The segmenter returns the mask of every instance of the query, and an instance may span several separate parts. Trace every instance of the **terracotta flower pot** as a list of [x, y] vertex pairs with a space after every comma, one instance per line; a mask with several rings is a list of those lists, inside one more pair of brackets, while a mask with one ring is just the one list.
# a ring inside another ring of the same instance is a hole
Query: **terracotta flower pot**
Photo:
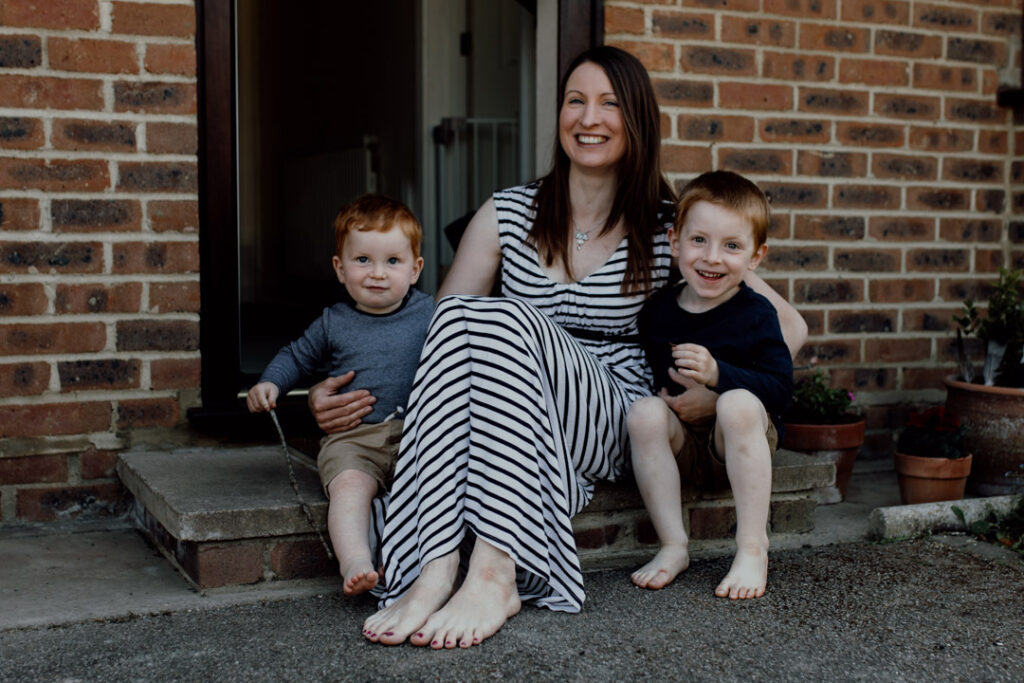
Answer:
[[968, 476], [971, 471], [972, 455], [961, 458], [937, 458], [909, 455], [896, 452], [893, 457], [897, 474], [901, 500], [903, 504], [912, 504], [962, 499]]
[[964, 446], [974, 457], [974, 464], [969, 483], [971, 490], [981, 495], [1003, 495], [1012, 493], [1015, 482], [1005, 474], [1018, 471], [1018, 466], [1024, 462], [1024, 389], [1004, 387], [992, 387], [960, 381], [950, 377], [945, 380], [947, 391], [946, 408], [959, 419], [965, 429]]
[[857, 455], [864, 440], [865, 421], [861, 419], [855, 422], [843, 424], [823, 425], [786, 423], [784, 436], [781, 447], [810, 454], [829, 457], [836, 463], [836, 485], [841, 497], [845, 499], [848, 484]]

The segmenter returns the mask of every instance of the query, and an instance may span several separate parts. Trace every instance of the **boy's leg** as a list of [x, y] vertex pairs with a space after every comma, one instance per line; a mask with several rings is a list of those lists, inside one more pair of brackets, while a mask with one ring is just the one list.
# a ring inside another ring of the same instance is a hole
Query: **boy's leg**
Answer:
[[371, 556], [368, 539], [370, 520], [371, 503], [378, 490], [378, 480], [364, 472], [352, 469], [343, 471], [333, 478], [328, 485], [329, 502], [328, 515], [328, 530], [335, 553], [338, 559], [340, 572], [344, 580], [343, 590], [346, 595], [354, 595], [367, 591], [376, 585], [379, 578]]
[[656, 396], [642, 399], [633, 404], [628, 412], [627, 423], [630, 438], [633, 468], [638, 487], [658, 536], [661, 547], [654, 558], [631, 575], [631, 580], [639, 587], [659, 589], [667, 585], [689, 565], [688, 542], [682, 517], [679, 469], [674, 456], [682, 446], [684, 435], [682, 425], [665, 401]]
[[717, 402], [717, 423], [715, 431], [715, 447], [718, 453], [725, 455], [726, 468], [736, 506], [737, 522], [737, 553], [727, 575], [714, 591], [717, 596], [733, 599], [757, 598], [763, 595], [767, 581], [768, 546], [767, 526], [770, 503], [772, 469], [770, 448], [766, 435], [769, 425], [769, 418], [759, 399], [747, 390], [733, 390], [723, 394]]

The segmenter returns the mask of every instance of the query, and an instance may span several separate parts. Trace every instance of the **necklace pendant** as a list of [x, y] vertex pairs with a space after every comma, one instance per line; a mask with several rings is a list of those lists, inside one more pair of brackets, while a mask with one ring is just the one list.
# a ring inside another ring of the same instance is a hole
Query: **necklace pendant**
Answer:
[[585, 241], [589, 240], [589, 235], [581, 232], [577, 231], [574, 237], [577, 243], [577, 251], [581, 251], [583, 245]]

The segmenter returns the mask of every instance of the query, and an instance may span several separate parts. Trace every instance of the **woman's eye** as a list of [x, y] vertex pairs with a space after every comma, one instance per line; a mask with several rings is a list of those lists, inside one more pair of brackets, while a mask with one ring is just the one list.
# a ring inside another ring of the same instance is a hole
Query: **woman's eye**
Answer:
[[613, 100], [609, 100], [604, 102], [605, 107], [606, 106], [613, 107], [618, 107], [619, 103]]

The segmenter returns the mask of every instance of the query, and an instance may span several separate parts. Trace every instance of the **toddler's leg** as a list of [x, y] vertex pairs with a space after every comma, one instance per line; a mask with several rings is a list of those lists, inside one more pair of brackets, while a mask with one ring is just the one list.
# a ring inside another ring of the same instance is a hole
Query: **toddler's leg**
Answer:
[[357, 470], [344, 470], [329, 482], [328, 532], [339, 563], [340, 573], [344, 581], [343, 592], [347, 595], [355, 595], [369, 590], [377, 584], [379, 576], [373, 564], [368, 542], [371, 502], [377, 491], [378, 483], [372, 476]]
[[716, 452], [725, 454], [726, 468], [736, 506], [737, 522], [737, 553], [727, 575], [714, 591], [717, 596], [733, 599], [757, 598], [763, 595], [767, 582], [768, 546], [767, 526], [770, 503], [772, 469], [770, 448], [765, 433], [768, 427], [769, 419], [763, 406], [754, 394], [744, 390], [733, 390], [725, 393], [718, 399], [715, 438]]
[[660, 397], [648, 397], [635, 402], [628, 411], [627, 424], [630, 437], [633, 467], [638, 487], [658, 536], [661, 547], [654, 558], [631, 575], [631, 580], [639, 587], [659, 589], [667, 585], [689, 565], [688, 542], [682, 518], [679, 470], [674, 457], [682, 445], [684, 434], [679, 420], [666, 403]]

